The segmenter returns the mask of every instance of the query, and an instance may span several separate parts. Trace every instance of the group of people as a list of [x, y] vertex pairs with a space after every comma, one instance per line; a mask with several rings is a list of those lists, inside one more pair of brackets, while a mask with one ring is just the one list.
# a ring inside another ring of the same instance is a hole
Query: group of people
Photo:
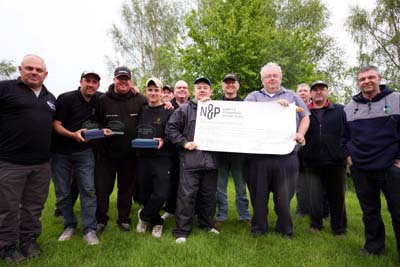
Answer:
[[[268, 233], [268, 200], [272, 192], [277, 221], [274, 230], [285, 238], [293, 238], [293, 224], [290, 209], [291, 198], [297, 193], [299, 212], [310, 215], [310, 232], [321, 232], [325, 212], [328, 206], [332, 233], [339, 236], [346, 235], [347, 225], [345, 204], [346, 166], [349, 166], [363, 214], [366, 241], [361, 253], [379, 255], [385, 251], [385, 230], [381, 216], [380, 191], [386, 197], [399, 252], [400, 243], [400, 94], [381, 84], [379, 70], [373, 66], [361, 67], [356, 77], [360, 92], [345, 106], [333, 103], [328, 99], [329, 87], [325, 81], [316, 81], [309, 86], [301, 83], [296, 93], [281, 86], [282, 70], [275, 62], [264, 65], [260, 73], [262, 88], [252, 92], [242, 99], [238, 95], [240, 84], [238, 76], [230, 73], [224, 77], [221, 84], [224, 94], [221, 101], [236, 101], [276, 102], [283, 106], [293, 103], [299, 108], [296, 114], [296, 133], [293, 138], [298, 144], [292, 152], [286, 155], [247, 154], [201, 151], [194, 140], [198, 101], [209, 101], [212, 95], [211, 82], [206, 76], [194, 80], [193, 98], [189, 97], [189, 84], [183, 80], [176, 82], [173, 88], [154, 77], [147, 80], [143, 96], [131, 81], [131, 71], [125, 67], [115, 68], [113, 82], [105, 93], [98, 92], [101, 78], [96, 71], [83, 71], [78, 89], [62, 94], [56, 99], [43, 84], [47, 74], [45, 62], [38, 55], [26, 55], [19, 66], [20, 78], [0, 82], [0, 254], [4, 261], [17, 262], [40, 255], [41, 249], [36, 238], [42, 233], [40, 218], [48, 193], [51, 177], [55, 186], [57, 208], [64, 221], [64, 229], [57, 240], [66, 242], [74, 235], [78, 221], [73, 210], [78, 192], [80, 198], [83, 238], [88, 245], [99, 244], [98, 235], [107, 229], [110, 199], [117, 178], [117, 225], [123, 232], [131, 231], [131, 209], [133, 200], [143, 206], [137, 213], [136, 233], [145, 233], [149, 228], [156, 239], [162, 237], [164, 220], [173, 216], [177, 224], [173, 231], [177, 244], [185, 243], [192, 230], [195, 218], [202, 229], [212, 234], [218, 234], [228, 216], [227, 184], [230, 172], [234, 179], [237, 219], [249, 227], [253, 237]], [[254, 215], [250, 216], [246, 185], [250, 195]], [[95, 139], [88, 141], [88, 130], [97, 130]]]

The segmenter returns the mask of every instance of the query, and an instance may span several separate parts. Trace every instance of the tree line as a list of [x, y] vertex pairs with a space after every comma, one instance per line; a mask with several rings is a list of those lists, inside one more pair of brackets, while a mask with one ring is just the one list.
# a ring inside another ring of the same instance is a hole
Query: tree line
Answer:
[[[133, 82], [141, 86], [149, 76], [159, 77], [165, 84], [171, 84], [180, 79], [191, 81], [201, 75], [208, 76], [214, 85], [214, 96], [217, 97], [223, 93], [218, 90], [221, 79], [228, 72], [236, 73], [240, 79], [242, 96], [261, 87], [259, 69], [267, 62], [276, 62], [282, 67], [284, 74], [282, 83], [285, 87], [294, 89], [298, 83], [309, 83], [318, 79], [326, 80], [331, 86], [333, 93], [332, 97], [339, 102], [346, 102], [354, 92], [353, 83], [357, 66], [366, 64], [375, 64], [380, 68], [387, 85], [400, 90], [400, 0], [378, 0], [371, 13], [357, 6], [351, 8], [345, 27], [358, 47], [358, 62], [356, 66], [349, 66], [344, 57], [344, 51], [333, 37], [329, 36], [325, 31], [329, 25], [330, 12], [321, 0], [199, 0], [190, 2], [182, 0], [129, 0], [121, 6], [121, 25], [113, 24], [107, 32], [114, 46], [114, 55], [106, 55], [110, 73], [118, 65], [126, 65], [133, 70]], [[4, 79], [13, 75], [13, 62], [2, 60], [0, 66], [0, 78]]]

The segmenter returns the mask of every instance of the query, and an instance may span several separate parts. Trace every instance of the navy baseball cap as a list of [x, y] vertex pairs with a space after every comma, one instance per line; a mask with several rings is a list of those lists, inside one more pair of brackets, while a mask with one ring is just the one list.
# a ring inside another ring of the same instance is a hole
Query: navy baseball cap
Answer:
[[211, 83], [209, 79], [203, 76], [198, 78], [194, 81], [194, 84], [196, 84], [200, 82], [204, 82], [207, 83], [210, 87], [211, 85]]

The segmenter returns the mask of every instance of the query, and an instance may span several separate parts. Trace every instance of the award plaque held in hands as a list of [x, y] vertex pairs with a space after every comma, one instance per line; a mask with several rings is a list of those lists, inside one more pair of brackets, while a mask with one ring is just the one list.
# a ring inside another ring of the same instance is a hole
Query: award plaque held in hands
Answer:
[[131, 141], [132, 148], [150, 148], [157, 149], [159, 144], [158, 140], [151, 139], [147, 139], [137, 138]]
[[81, 133], [82, 137], [87, 141], [97, 139], [104, 138], [105, 136], [103, 130], [99, 129], [89, 129], [91, 130], [86, 130]]
[[150, 125], [143, 124], [138, 127], [137, 134], [137, 138], [133, 139], [131, 143], [133, 148], [150, 148], [157, 149], [159, 144], [159, 141], [154, 139], [155, 135], [155, 128]]

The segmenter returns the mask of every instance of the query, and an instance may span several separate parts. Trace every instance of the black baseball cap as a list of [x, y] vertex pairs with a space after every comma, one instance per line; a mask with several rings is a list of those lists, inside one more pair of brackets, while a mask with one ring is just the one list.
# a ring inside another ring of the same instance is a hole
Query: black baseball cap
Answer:
[[238, 76], [232, 73], [227, 74], [224, 78], [223, 81], [224, 82], [229, 79], [236, 80], [234, 81], [239, 81], [238, 77], [236, 77]]
[[125, 76], [129, 78], [130, 80], [131, 76], [131, 72], [127, 67], [123, 66], [119, 67], [117, 67], [114, 72], [114, 76], [115, 78], [121, 76]]
[[171, 86], [169, 85], [164, 85], [163, 88], [163, 90], [167, 90], [171, 92], [173, 92], [173, 90]]

